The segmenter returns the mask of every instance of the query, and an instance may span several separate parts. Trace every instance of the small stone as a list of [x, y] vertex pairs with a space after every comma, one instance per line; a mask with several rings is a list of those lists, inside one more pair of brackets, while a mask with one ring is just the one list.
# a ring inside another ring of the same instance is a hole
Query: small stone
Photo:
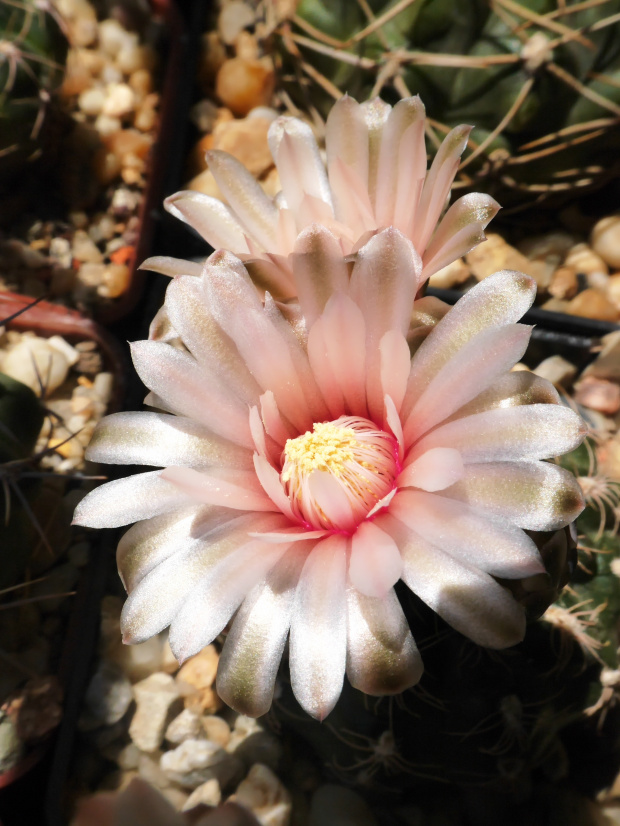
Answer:
[[21, 342], [7, 353], [2, 367], [3, 372], [27, 385], [38, 395], [44, 396], [50, 394], [64, 382], [67, 376], [70, 365], [66, 354], [49, 343], [47, 339], [36, 337], [24, 337]]
[[471, 273], [469, 268], [462, 258], [453, 262], [432, 275], [429, 280], [429, 286], [441, 289], [451, 289], [463, 283], [470, 277]]
[[116, 58], [116, 65], [124, 75], [130, 75], [136, 71], [151, 68], [153, 61], [152, 54], [146, 47], [138, 45], [138, 42], [124, 45], [119, 51]]
[[471, 271], [478, 281], [482, 280], [500, 270], [505, 269], [517, 270], [525, 273], [535, 279], [539, 291], [545, 291], [551, 282], [553, 267], [545, 261], [528, 259], [515, 248], [510, 245], [499, 235], [495, 233], [489, 233], [486, 240], [475, 248], [465, 256], [465, 260]]
[[106, 101], [106, 95], [105, 90], [101, 87], [95, 86], [82, 92], [78, 98], [78, 106], [83, 113], [90, 116], [98, 116], [102, 111]]
[[117, 756], [117, 762], [120, 768], [124, 770], [133, 770], [137, 768], [141, 752], [134, 743], [129, 743], [121, 749]]
[[122, 162], [119, 156], [104, 146], [97, 150], [93, 159], [93, 172], [98, 182], [104, 186], [109, 184], [113, 181], [120, 175], [122, 168]]
[[564, 265], [555, 270], [548, 289], [549, 294], [558, 299], [572, 299], [577, 293], [579, 285], [576, 271], [571, 267]]
[[620, 385], [609, 381], [591, 376], [585, 376], [575, 387], [575, 401], [580, 404], [607, 415], [613, 415], [620, 410]]
[[620, 433], [614, 433], [616, 434], [597, 447], [596, 452], [597, 468], [599, 473], [615, 481], [620, 482]]
[[97, 288], [97, 293], [101, 296], [107, 298], [116, 298], [124, 294], [129, 288], [131, 281], [131, 272], [128, 266], [121, 264], [108, 264], [103, 274], [102, 282]]
[[[176, 679], [182, 693], [189, 693], [193, 690], [211, 687], [214, 684], [219, 660], [219, 654], [212, 644], [207, 646], [197, 654], [187, 660], [182, 666], [177, 674]], [[187, 692], [187, 686], [191, 688]], [[180, 685], [183, 683], [187, 684], [184, 686]]]
[[72, 266], [72, 262], [71, 245], [68, 239], [61, 237], [53, 237], [50, 243], [49, 252], [50, 257], [56, 260], [59, 266], [69, 268]]
[[616, 331], [606, 335], [601, 339], [600, 350], [595, 360], [585, 368], [582, 375], [593, 376], [618, 382], [620, 383], [620, 331]]
[[[194, 105], [190, 111], [190, 119], [200, 133], [208, 133], [212, 132], [218, 117], [219, 107], [209, 99], [203, 99]], [[232, 112], [230, 116], [232, 119]]]
[[312, 797], [310, 815], [309, 826], [350, 826], [377, 826], [377, 821], [363, 798], [351, 790], [341, 786], [331, 785], [324, 785], [318, 789]]
[[106, 267], [104, 263], [84, 263], [79, 269], [77, 275], [77, 280], [86, 287], [98, 287], [102, 282]]
[[142, 68], [140, 68], [131, 73], [128, 81], [129, 85], [136, 94], [139, 99], [143, 99], [147, 95], [152, 92], [153, 86], [153, 81], [151, 72]]
[[208, 806], [217, 806], [221, 800], [221, 790], [218, 782], [214, 777], [196, 788], [188, 798], [183, 807], [183, 811], [191, 810], [192, 808], [201, 804]]
[[91, 680], [85, 695], [85, 710], [80, 720], [80, 727], [85, 731], [101, 725], [109, 726], [119, 721], [126, 713], [133, 699], [131, 684], [117, 664], [103, 660]]
[[23, 744], [18, 735], [16, 727], [13, 721], [5, 713], [0, 713], [0, 772], [6, 772], [15, 767], [19, 761], [23, 752]]
[[255, 22], [255, 12], [253, 8], [240, 0], [231, 0], [224, 4], [218, 18], [218, 30], [222, 41], [228, 45], [232, 45], [241, 31], [247, 27], [253, 26]]
[[120, 119], [101, 114], [95, 119], [94, 127], [102, 138], [106, 138], [114, 134], [122, 128], [122, 124]]
[[261, 49], [256, 35], [245, 30], [241, 30], [234, 42], [235, 56], [241, 58], [248, 60], [255, 60], [259, 58], [261, 54]]
[[115, 66], [107, 61], [103, 68], [100, 75], [100, 79], [105, 85], [123, 83], [123, 73]]
[[275, 774], [266, 766], [256, 763], [250, 770], [245, 780], [243, 780], [229, 800], [237, 802], [251, 810], [263, 826], [288, 826], [291, 816], [292, 807], [290, 794]]
[[564, 265], [572, 267], [577, 273], [581, 273], [588, 275], [595, 273], [601, 273], [608, 274], [608, 267], [605, 261], [585, 243], [580, 243], [571, 248], [564, 261]]
[[213, 715], [208, 715], [201, 718], [202, 727], [207, 739], [224, 747], [226, 747], [230, 741], [231, 733], [228, 723], [221, 717]]
[[184, 709], [177, 717], [172, 720], [165, 732], [165, 739], [174, 745], [178, 745], [189, 738], [198, 739], [203, 732], [203, 728], [200, 716], [189, 709]]
[[114, 384], [114, 377], [112, 373], [105, 372], [101, 372], [96, 377], [93, 384], [93, 390], [101, 402], [106, 404], [111, 400]]
[[608, 278], [606, 286], [606, 295], [615, 306], [620, 310], [620, 273], [615, 273]]
[[569, 302], [558, 298], [552, 298], [542, 304], [540, 308], [549, 312], [562, 313], [567, 313], [568, 311]]
[[518, 250], [530, 259], [540, 259], [545, 260], [550, 259], [558, 263], [563, 260], [575, 243], [575, 239], [568, 233], [561, 231], [555, 231], [538, 236], [529, 236], [517, 244]]
[[140, 753], [138, 760], [138, 772], [142, 778], [157, 788], [162, 789], [170, 786], [170, 780], [160, 767], [161, 751], [155, 751], [149, 754]]
[[102, 113], [111, 117], [122, 117], [128, 114], [134, 110], [136, 104], [135, 95], [131, 87], [124, 83], [110, 83], [106, 88], [106, 98], [102, 109]]
[[216, 126], [213, 133], [213, 148], [227, 152], [240, 161], [257, 179], [274, 164], [267, 138], [270, 122], [263, 118], [255, 117], [223, 122]]
[[620, 316], [620, 310], [600, 292], [592, 288], [588, 288], [577, 295], [570, 301], [567, 310], [569, 314], [581, 316], [597, 320], [608, 321], [616, 321]]
[[135, 127], [142, 132], [149, 132], [154, 129], [158, 118], [159, 95], [155, 94], [149, 94], [143, 100], [135, 114], [134, 123]]
[[541, 362], [533, 371], [536, 375], [549, 381], [556, 386], [569, 387], [577, 374], [577, 367], [558, 355], [554, 355]]
[[219, 99], [237, 116], [244, 117], [254, 107], [263, 105], [268, 106], [271, 102], [275, 84], [275, 76], [273, 68], [262, 60], [249, 61], [242, 58], [232, 58], [224, 63], [218, 71], [216, 79], [216, 93]]
[[72, 245], [72, 253], [74, 258], [81, 262], [100, 263], [103, 259], [102, 254], [85, 230], [77, 230], [74, 235]]
[[219, 696], [213, 687], [207, 687], [195, 691], [188, 695], [184, 695], [184, 704], [186, 708], [191, 710], [198, 714], [212, 714], [219, 710], [222, 706], [222, 702]]
[[129, 729], [130, 738], [142, 751], [151, 752], [159, 748], [163, 740], [165, 730], [169, 721], [173, 717], [178, 706], [179, 693], [173, 678], [167, 674], [157, 672], [133, 686], [137, 708]]
[[123, 47], [129, 47], [137, 43], [138, 39], [136, 34], [128, 31], [115, 19], [109, 18], [99, 23], [98, 29], [99, 45], [102, 52], [112, 58], [116, 57]]
[[203, 739], [187, 739], [175, 749], [164, 753], [161, 758], [160, 765], [165, 774], [174, 782], [186, 788], [194, 789], [211, 779], [216, 779], [221, 788], [231, 784], [235, 779], [242, 775], [243, 765], [237, 758], [228, 754], [216, 744]]
[[127, 128], [119, 131], [109, 136], [106, 140], [106, 144], [107, 148], [120, 158], [122, 163], [125, 163], [128, 156], [136, 156], [142, 159], [146, 158], [152, 146], [152, 138], [133, 128]]
[[620, 269], [620, 215], [612, 215], [602, 219], [595, 224], [590, 237], [590, 242], [593, 250], [613, 269]]

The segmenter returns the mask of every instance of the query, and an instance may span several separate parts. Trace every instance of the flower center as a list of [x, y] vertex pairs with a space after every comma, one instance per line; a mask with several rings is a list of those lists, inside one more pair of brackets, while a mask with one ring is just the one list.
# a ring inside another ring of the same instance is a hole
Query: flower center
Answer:
[[343, 416], [332, 422], [315, 423], [312, 430], [294, 439], [287, 440], [282, 456], [281, 480], [289, 497], [294, 512], [300, 519], [313, 528], [348, 530], [361, 522], [381, 499], [389, 493], [398, 474], [396, 442], [393, 436], [377, 428], [373, 422], [359, 417]]

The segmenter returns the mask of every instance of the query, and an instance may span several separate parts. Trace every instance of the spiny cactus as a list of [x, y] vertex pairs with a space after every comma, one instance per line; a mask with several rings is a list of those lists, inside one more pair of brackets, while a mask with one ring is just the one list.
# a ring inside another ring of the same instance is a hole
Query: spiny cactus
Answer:
[[488, 191], [507, 208], [557, 195], [555, 201], [614, 173], [620, 106], [620, 3], [616, 0], [456, 0], [413, 0], [334, 3], [330, 0], [301, 0], [294, 14], [277, 29], [279, 49], [282, 59], [281, 80], [286, 91], [300, 107], [325, 115], [334, 99], [346, 91], [359, 98], [380, 95], [389, 101], [420, 92], [431, 120], [427, 143], [432, 153], [449, 127], [464, 122], [475, 124], [455, 187]]
[[0, 181], [17, 173], [25, 161], [34, 155], [41, 146], [46, 115], [53, 93], [62, 81], [68, 45], [59, 23], [58, 15], [47, 0], [0, 0]]

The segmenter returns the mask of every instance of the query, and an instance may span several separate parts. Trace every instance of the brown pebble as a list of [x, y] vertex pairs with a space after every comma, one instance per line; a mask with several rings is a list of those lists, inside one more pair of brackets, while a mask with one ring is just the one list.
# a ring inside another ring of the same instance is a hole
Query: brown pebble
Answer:
[[600, 412], [607, 415], [613, 415], [620, 410], [620, 385], [603, 379], [587, 376], [580, 381], [575, 387], [575, 398], [576, 402], [589, 408]]
[[194, 688], [199, 689], [212, 686], [215, 680], [219, 659], [219, 655], [213, 645], [209, 645], [197, 654], [189, 659], [183, 664], [178, 673], [176, 679], [185, 683]]
[[104, 142], [108, 149], [121, 159], [121, 162], [124, 166], [126, 162], [126, 156], [133, 155], [143, 159], [147, 156], [152, 144], [152, 138], [133, 128], [122, 129], [104, 138]]
[[589, 288], [575, 296], [570, 302], [567, 308], [567, 313], [597, 320], [608, 321], [616, 321], [620, 316], [620, 310], [599, 291], [591, 288]]
[[572, 267], [566, 266], [560, 266], [554, 273], [548, 291], [554, 297], [560, 299], [572, 299], [577, 293], [579, 285], [576, 271]]
[[608, 278], [606, 292], [609, 299], [620, 309], [620, 273], [615, 273]]
[[564, 264], [573, 268], [576, 272], [588, 275], [592, 273], [608, 273], [608, 267], [604, 260], [585, 243], [581, 243], [574, 246], [569, 252], [565, 259]]
[[235, 120], [219, 123], [215, 128], [213, 134], [213, 148], [227, 152], [236, 158], [257, 178], [267, 171], [273, 164], [273, 160], [267, 139], [270, 121], [261, 117], [253, 117], [240, 120]]
[[200, 61], [198, 71], [198, 79], [200, 86], [205, 93], [209, 93], [219, 70], [226, 60], [227, 56], [225, 46], [221, 41], [217, 32], [211, 31], [203, 35]]
[[130, 268], [125, 265], [121, 264], [108, 264], [103, 274], [102, 284], [97, 289], [98, 294], [104, 297], [111, 298], [115, 298], [126, 292], [130, 284], [131, 278]]
[[256, 106], [270, 106], [275, 84], [275, 76], [273, 68], [268, 66], [261, 60], [247, 60], [243, 58], [232, 58], [224, 63], [218, 71], [216, 79], [216, 93], [219, 99], [235, 114], [242, 117], [246, 115]]
[[612, 268], [616, 269], [620, 267], [620, 215], [613, 215], [601, 219], [593, 228], [590, 239], [592, 246], [596, 253], [602, 257]]
[[209, 715], [213, 714], [222, 707], [222, 702], [214, 689], [211, 687], [200, 689], [184, 698], [184, 707], [200, 715], [206, 714]]

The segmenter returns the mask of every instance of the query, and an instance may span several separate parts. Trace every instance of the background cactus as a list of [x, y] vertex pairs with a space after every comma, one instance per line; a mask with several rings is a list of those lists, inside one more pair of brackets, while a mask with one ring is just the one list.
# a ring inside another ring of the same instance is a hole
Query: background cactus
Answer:
[[53, 94], [62, 81], [68, 45], [59, 23], [59, 18], [50, 3], [31, 0], [0, 0], [0, 181], [16, 174], [26, 160], [32, 157], [43, 144], [46, 118]]
[[618, 125], [620, 121], [620, 3], [616, 0], [456, 0], [340, 2], [329, 0], [301, 0], [294, 14], [277, 28], [282, 63], [280, 77], [285, 90], [301, 108], [325, 115], [334, 99], [345, 91], [360, 99], [379, 94], [390, 102], [406, 95], [420, 93], [429, 114], [428, 146], [432, 152], [448, 129], [464, 121], [475, 125], [455, 188], [489, 191], [506, 209], [555, 196], [554, 201], [617, 174]]

